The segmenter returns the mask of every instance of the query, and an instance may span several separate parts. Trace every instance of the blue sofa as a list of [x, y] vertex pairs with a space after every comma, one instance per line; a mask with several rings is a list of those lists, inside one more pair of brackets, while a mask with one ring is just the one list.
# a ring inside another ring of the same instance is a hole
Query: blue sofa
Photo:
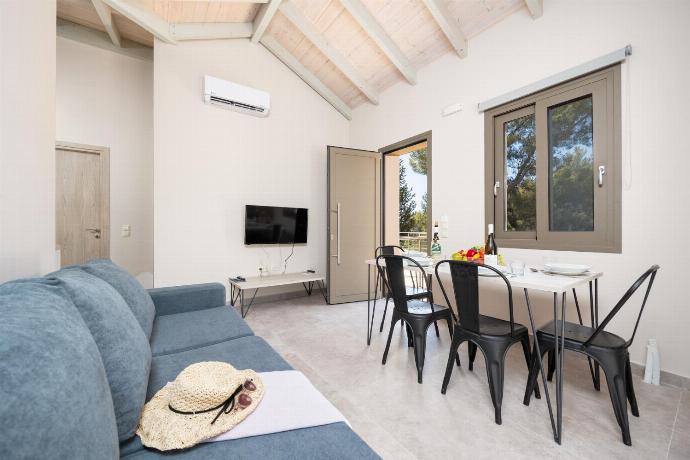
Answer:
[[249, 458], [254, 459], [379, 458], [345, 423], [339, 423], [229, 441], [201, 444], [190, 449], [165, 453], [145, 448], [134, 433], [143, 404], [188, 365], [202, 361], [226, 361], [239, 369], [250, 368], [260, 372], [292, 369], [290, 365], [261, 338], [256, 336], [234, 309], [226, 306], [225, 287], [217, 283], [146, 290], [133, 278], [109, 260], [96, 260], [83, 265], [68, 267], [42, 278], [16, 280], [0, 285], [0, 448], [0, 458], [147, 459], [175, 457], [186, 459]]

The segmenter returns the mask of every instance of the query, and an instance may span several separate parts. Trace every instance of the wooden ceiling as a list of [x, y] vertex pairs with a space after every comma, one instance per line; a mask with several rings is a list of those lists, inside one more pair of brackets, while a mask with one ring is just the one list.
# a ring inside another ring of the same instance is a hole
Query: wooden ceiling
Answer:
[[365, 102], [377, 103], [379, 93], [397, 82], [404, 81], [415, 84], [416, 71], [446, 53], [455, 52], [459, 60], [472, 52], [470, 39], [504, 18], [520, 10], [528, 11], [535, 19], [542, 14], [542, 0], [222, 0], [207, 1], [185, 0], [57, 0], [57, 14], [60, 18], [109, 33], [114, 43], [125, 46], [119, 37], [147, 46], [152, 46], [154, 36], [171, 43], [184, 39], [225, 38], [249, 38], [254, 42], [260, 42], [294, 71], [348, 118], [350, 110]]

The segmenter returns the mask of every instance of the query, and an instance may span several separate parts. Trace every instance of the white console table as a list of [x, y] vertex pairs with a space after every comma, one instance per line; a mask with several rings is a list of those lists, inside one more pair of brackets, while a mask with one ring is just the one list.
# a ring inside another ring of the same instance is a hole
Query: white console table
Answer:
[[[307, 294], [311, 296], [313, 289], [315, 283], [318, 286], [326, 301], [325, 286], [325, 277], [319, 273], [302, 272], [298, 273], [289, 273], [283, 274], [248, 277], [244, 281], [240, 281], [229, 278], [231, 290], [231, 305], [234, 306], [239, 299], [242, 317], [244, 318], [249, 311], [259, 289], [262, 288], [296, 284], [302, 284]], [[245, 291], [254, 290], [249, 303], [245, 303]]]

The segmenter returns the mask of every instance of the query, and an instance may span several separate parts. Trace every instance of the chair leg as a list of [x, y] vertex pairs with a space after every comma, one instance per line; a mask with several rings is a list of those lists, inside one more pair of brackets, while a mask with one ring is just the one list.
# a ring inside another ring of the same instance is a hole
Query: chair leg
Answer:
[[634, 417], [639, 417], [639, 411], [634, 390], [629, 353], [626, 362], [626, 390], [627, 398], [630, 404], [632, 413]]
[[629, 425], [627, 409], [627, 398], [625, 372], [626, 362], [613, 362], [610, 360], [601, 362], [606, 378], [610, 396], [616, 418], [621, 429], [623, 442], [628, 446], [632, 445], [629, 429]]
[[455, 356], [455, 359], [459, 361], [458, 354], [458, 349], [462, 341], [462, 337], [460, 332], [453, 332], [452, 338], [452, 342], [450, 347], [449, 356], [445, 373], [442, 385], [441, 393], [446, 394], [447, 387], [452, 373], [454, 356]]
[[548, 354], [548, 368], [547, 379], [550, 383], [551, 382], [554, 374], [555, 368], [555, 354], [554, 350], [550, 350]]
[[495, 424], [502, 425], [501, 409], [503, 394], [504, 372], [504, 358], [506, 347], [490, 347], [482, 348], [487, 365], [487, 377], [488, 377], [491, 396], [495, 411]]
[[468, 369], [473, 372], [473, 365], [476, 355], [477, 349], [477, 345], [470, 341], [468, 341], [468, 350], [469, 364]]
[[385, 303], [383, 315], [380, 326], [380, 332], [384, 331], [383, 330], [384, 323], [386, 316], [388, 303], [390, 298], [387, 293], [386, 301]]
[[422, 331], [417, 331], [414, 336], [414, 351], [416, 360], [416, 364], [418, 375], [418, 383], [421, 384], [422, 382], [422, 375], [425, 357], [426, 337], [426, 330]]
[[[531, 354], [529, 348], [529, 337], [526, 333], [521, 339], [521, 343], [526, 362], [527, 368], [529, 374], [531, 363]], [[534, 391], [535, 398], [539, 399], [541, 398], [540, 393], [538, 382], [535, 382]]]
[[391, 342], [393, 331], [395, 327], [397, 320], [399, 319], [397, 314], [395, 310], [393, 310], [392, 315], [391, 324], [388, 336], [387, 341], [382, 360], [382, 365], [386, 364], [387, 357], [389, 350]]
[[[453, 322], [452, 317], [447, 317], [446, 320], [448, 326], [449, 332], [449, 336], [452, 340], [454, 334], [453, 333]], [[462, 367], [461, 366], [459, 354], [456, 350], [456, 358], [455, 356], [456, 363], [458, 367]]]
[[531, 396], [537, 384], [539, 373], [539, 361], [549, 351], [549, 345], [546, 343], [539, 343], [540, 349], [542, 353], [542, 357], [537, 354], [536, 341], [531, 354], [531, 362], [527, 384], [523, 401], [523, 404], [528, 406], [530, 402]]

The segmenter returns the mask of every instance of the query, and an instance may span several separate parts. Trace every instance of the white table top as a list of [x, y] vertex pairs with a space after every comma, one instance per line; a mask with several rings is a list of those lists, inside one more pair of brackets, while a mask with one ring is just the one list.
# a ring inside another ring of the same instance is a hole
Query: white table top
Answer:
[[246, 281], [236, 281], [229, 279], [230, 284], [240, 289], [254, 289], [275, 286], [321, 281], [325, 280], [324, 275], [317, 273], [299, 272], [301, 273], [292, 273], [247, 277], [246, 276]]
[[[539, 272], [533, 272], [526, 267], [524, 276], [517, 276], [507, 275], [512, 287], [514, 288], [535, 290], [553, 293], [562, 293], [587, 284], [590, 282], [603, 276], [603, 272], [591, 271], [583, 275], [577, 276], [570, 276], [550, 274]], [[435, 265], [424, 267], [425, 272], [430, 275], [435, 274]], [[443, 264], [439, 271], [440, 273], [449, 274], [449, 268], [448, 264]], [[369, 259], [364, 262], [368, 265], [376, 265], [376, 259]], [[503, 281], [499, 277], [481, 276], [489, 281], [491, 279]], [[416, 269], [416, 266], [408, 266], [409, 269]]]

